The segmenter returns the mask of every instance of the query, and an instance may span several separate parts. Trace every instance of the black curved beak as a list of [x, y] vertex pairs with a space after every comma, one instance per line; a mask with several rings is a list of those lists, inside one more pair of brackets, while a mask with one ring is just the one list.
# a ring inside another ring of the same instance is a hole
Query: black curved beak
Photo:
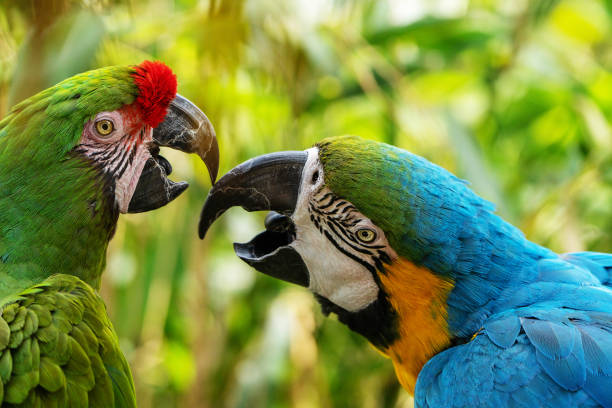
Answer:
[[295, 208], [302, 176], [302, 172], [308, 155], [302, 151], [287, 151], [268, 154], [256, 157], [245, 162], [232, 169], [220, 179], [209, 192], [207, 199], [202, 210], [199, 226], [199, 237], [203, 238], [212, 223], [231, 207], [240, 206], [248, 211], [256, 211], [271, 210], [291, 214]]
[[173, 171], [170, 163], [159, 154], [159, 147], [164, 146], [179, 150], [188, 153], [195, 153], [204, 161], [213, 184], [217, 176], [219, 161], [219, 151], [214, 128], [204, 113], [195, 105], [185, 98], [177, 94], [171, 103], [163, 122], [153, 130], [153, 144], [150, 149], [152, 156], [146, 163], [128, 207], [128, 212], [133, 213], [149, 211], [164, 206], [177, 197], [189, 186], [187, 182], [174, 182], [166, 177]]
[[289, 216], [294, 212], [296, 205], [304, 167], [308, 154], [301, 151], [289, 151], [269, 154], [250, 159], [231, 170], [218, 181], [210, 191], [201, 213], [199, 228], [199, 234], [202, 239], [211, 225], [228, 209], [235, 206], [240, 206], [248, 211], [272, 210], [265, 220], [266, 231], [259, 234], [248, 243], [234, 243], [235, 253], [244, 261], [259, 271], [271, 276], [307, 287], [309, 283], [309, 274], [307, 268], [298, 252], [290, 244], [295, 238], [295, 226]]

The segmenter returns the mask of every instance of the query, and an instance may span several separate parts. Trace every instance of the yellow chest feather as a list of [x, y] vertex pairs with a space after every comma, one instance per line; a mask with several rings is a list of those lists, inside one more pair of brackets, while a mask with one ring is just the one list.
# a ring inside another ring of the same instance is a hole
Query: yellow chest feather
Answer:
[[447, 320], [446, 300], [453, 287], [452, 281], [438, 277], [426, 268], [418, 266], [400, 257], [389, 266], [385, 274], [379, 274], [382, 285], [399, 317], [398, 325], [399, 335], [397, 340], [387, 348], [381, 351], [392, 359], [399, 380], [403, 387], [413, 393], [418, 374], [423, 366], [434, 354], [447, 347], [450, 343]]

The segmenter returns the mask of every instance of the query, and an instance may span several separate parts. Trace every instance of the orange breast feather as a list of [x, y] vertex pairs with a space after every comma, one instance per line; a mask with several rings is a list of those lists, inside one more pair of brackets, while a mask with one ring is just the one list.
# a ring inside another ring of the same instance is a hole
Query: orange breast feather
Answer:
[[386, 274], [379, 274], [381, 282], [393, 308], [397, 311], [399, 318], [399, 337], [392, 345], [381, 351], [392, 359], [399, 380], [403, 387], [413, 393], [418, 374], [423, 366], [433, 355], [447, 347], [450, 343], [447, 320], [446, 300], [453, 287], [453, 282], [436, 275], [426, 268], [418, 266], [400, 257], [393, 262], [387, 269]]

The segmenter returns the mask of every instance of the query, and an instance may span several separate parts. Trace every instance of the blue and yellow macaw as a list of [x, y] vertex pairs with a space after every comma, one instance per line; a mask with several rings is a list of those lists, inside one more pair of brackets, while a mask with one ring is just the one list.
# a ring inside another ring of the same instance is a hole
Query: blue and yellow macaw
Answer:
[[261, 272], [310, 288], [326, 313], [336, 313], [340, 321], [362, 335], [393, 361], [400, 384], [414, 394], [417, 407], [512, 406], [537, 407], [612, 407], [612, 289], [612, 255], [588, 252], [559, 255], [526, 239], [520, 231], [494, 214], [494, 206], [472, 192], [464, 181], [420, 157], [390, 145], [348, 136], [326, 139], [307, 151], [274, 153], [249, 160], [230, 171], [212, 189], [202, 212], [200, 235], [229, 207], [239, 205], [249, 211], [273, 210], [266, 219], [266, 230], [246, 244], [234, 244], [238, 256]]

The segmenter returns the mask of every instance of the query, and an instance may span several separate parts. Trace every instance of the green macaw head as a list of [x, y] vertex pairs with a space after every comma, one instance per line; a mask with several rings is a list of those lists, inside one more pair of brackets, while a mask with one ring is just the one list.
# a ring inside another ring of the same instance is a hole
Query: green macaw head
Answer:
[[[159, 146], [166, 146], [184, 151], [197, 153], [205, 162], [213, 182], [218, 166], [218, 150], [214, 130], [207, 118], [196, 106], [176, 93], [177, 81], [170, 68], [160, 62], [146, 61], [136, 66], [112, 66], [79, 74], [43, 91], [16, 105], [0, 123], [0, 156], [2, 163], [0, 176], [5, 183], [21, 183], [21, 187], [26, 189], [37, 182], [36, 175], [44, 182], [44, 177], [54, 177], [53, 170], [58, 165], [69, 168], [71, 162], [84, 161], [98, 172], [103, 180], [99, 185], [111, 199], [112, 204], [122, 213], [146, 211], [160, 207], [177, 197], [187, 187], [187, 183], [175, 183], [166, 178], [172, 167], [159, 153]], [[66, 179], [66, 184], [78, 181]]]
[[171, 181], [168, 177], [172, 169], [170, 163], [159, 154], [160, 147], [164, 146], [199, 155], [207, 166], [212, 182], [216, 178], [219, 156], [214, 129], [204, 113], [188, 100], [176, 94], [177, 84], [176, 77], [164, 63], [146, 61], [136, 66], [113, 66], [86, 72], [67, 79], [16, 105], [0, 123], [0, 258], [0, 275], [9, 275], [16, 280], [9, 285], [6, 278], [0, 286], [0, 294], [58, 272], [74, 274], [97, 289], [105, 262], [107, 245], [114, 232], [119, 213], [150, 211], [169, 203], [187, 188], [187, 183]]

